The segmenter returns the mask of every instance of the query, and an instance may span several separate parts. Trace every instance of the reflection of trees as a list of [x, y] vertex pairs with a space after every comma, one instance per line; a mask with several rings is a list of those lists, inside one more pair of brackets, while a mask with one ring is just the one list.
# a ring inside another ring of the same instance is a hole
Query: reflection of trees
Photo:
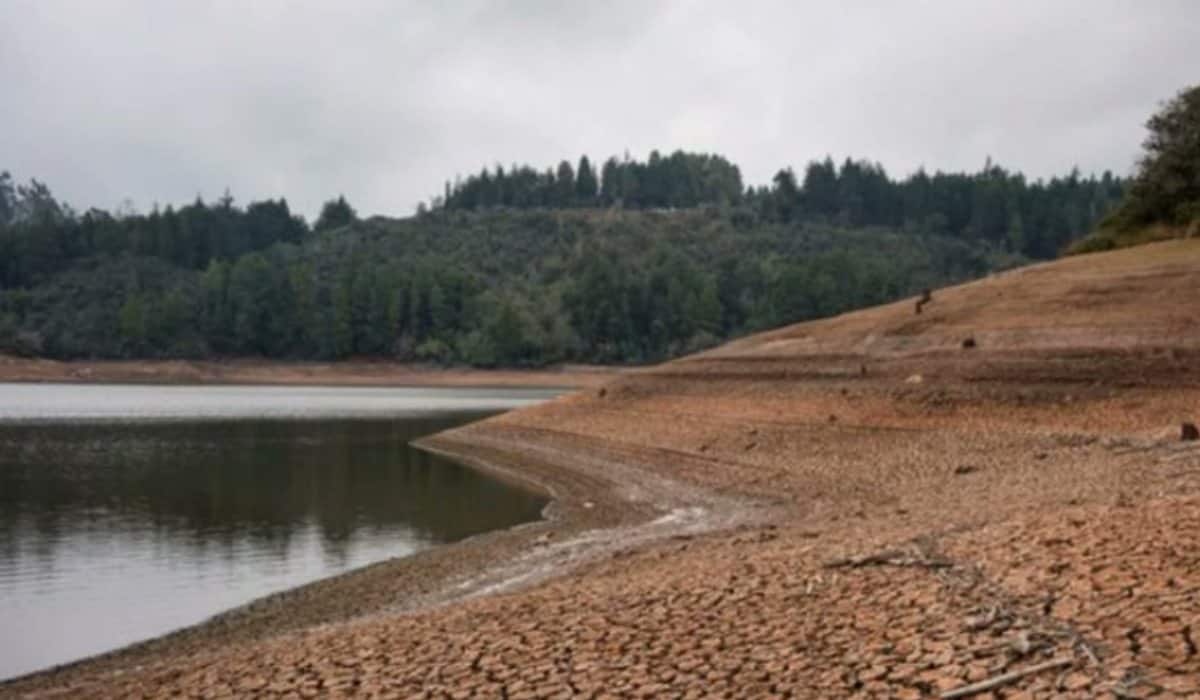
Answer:
[[385, 420], [249, 421], [129, 424], [0, 425], [0, 558], [12, 561], [24, 540], [46, 548], [37, 555], [52, 557], [55, 544], [78, 533], [128, 529], [153, 538], [170, 540], [173, 547], [208, 550], [218, 546], [231, 554], [235, 542], [251, 538], [257, 546], [284, 556], [291, 536], [302, 523], [316, 524], [328, 554], [342, 558], [356, 530], [413, 529], [423, 541], [446, 542], [536, 517], [543, 500], [407, 445], [412, 440], [478, 417], [479, 413]]

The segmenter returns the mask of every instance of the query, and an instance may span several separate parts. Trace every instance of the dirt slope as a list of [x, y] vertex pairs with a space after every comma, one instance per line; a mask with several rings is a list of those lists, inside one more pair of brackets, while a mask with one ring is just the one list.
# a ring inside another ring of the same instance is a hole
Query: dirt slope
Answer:
[[990, 682], [976, 697], [1200, 697], [1200, 443], [1180, 441], [1180, 422], [1200, 420], [1200, 240], [1187, 240], [1059, 261], [940, 291], [918, 316], [912, 300], [746, 338], [710, 352], [618, 378], [610, 384], [438, 436], [428, 444], [546, 488], [557, 498], [549, 521], [516, 534], [450, 548], [421, 561], [446, 572], [413, 588], [403, 568], [371, 585], [396, 605], [266, 635], [213, 636], [187, 648], [166, 644], [150, 653], [11, 684], [8, 692], [76, 696], [197, 695], [434, 697], [924, 697]]

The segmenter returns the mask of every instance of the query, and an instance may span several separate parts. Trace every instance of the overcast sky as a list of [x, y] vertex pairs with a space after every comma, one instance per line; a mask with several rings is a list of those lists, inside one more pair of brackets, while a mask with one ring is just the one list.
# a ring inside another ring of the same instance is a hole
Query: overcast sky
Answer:
[[217, 197], [228, 187], [239, 201], [282, 196], [311, 219], [324, 199], [343, 192], [362, 213], [407, 215], [457, 173], [477, 172], [483, 165], [519, 162], [543, 167], [587, 153], [594, 161], [627, 151], [641, 159], [653, 148], [720, 152], [741, 166], [747, 184], [765, 183], [777, 169], [827, 155], [875, 159], [898, 177], [917, 169], [977, 170], [987, 157], [1037, 178], [1070, 170], [1129, 172], [1137, 156], [1146, 117], [1179, 89], [1200, 79], [1200, 1], [1160, 1], [728, 2], [597, 1], [451, 2], [116, 0], [0, 0], [0, 166], [23, 180], [36, 176], [74, 206], [113, 208], [127, 197], [139, 208]]

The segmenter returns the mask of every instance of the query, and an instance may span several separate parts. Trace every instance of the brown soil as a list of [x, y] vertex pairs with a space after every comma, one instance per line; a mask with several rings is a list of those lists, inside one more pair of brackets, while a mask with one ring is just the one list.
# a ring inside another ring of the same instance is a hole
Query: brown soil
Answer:
[[918, 317], [909, 301], [768, 333], [432, 438], [427, 445], [543, 487], [556, 499], [546, 521], [378, 566], [236, 611], [218, 622], [118, 654], [0, 686], [0, 692], [61, 697], [222, 696], [311, 697], [927, 697], [1034, 668], [974, 697], [1200, 697], [1200, 443], [1179, 441], [1180, 423], [1200, 419], [1200, 241], [1188, 240], [1059, 261], [936, 292]]
[[343, 361], [326, 363], [253, 360], [199, 361], [173, 360], [75, 361], [65, 362], [43, 359], [19, 358], [0, 354], [0, 382], [146, 383], [151, 384], [240, 384], [374, 386], [517, 386], [582, 387], [597, 386], [611, 379], [619, 370], [604, 367], [570, 366], [547, 370], [497, 370], [445, 369], [378, 361]]

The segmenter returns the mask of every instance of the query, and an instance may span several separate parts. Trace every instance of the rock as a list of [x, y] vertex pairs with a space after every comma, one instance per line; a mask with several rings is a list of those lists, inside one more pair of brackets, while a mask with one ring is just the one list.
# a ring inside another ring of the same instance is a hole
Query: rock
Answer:
[[968, 337], [962, 341], [961, 345], [963, 349], [974, 349], [977, 345], [976, 340], [972, 337]]
[[1188, 422], [1184, 422], [1181, 426], [1181, 440], [1186, 441], [1191, 441], [1200, 440], [1200, 431], [1194, 423]]
[[923, 381], [923, 376], [920, 374], [913, 374], [906, 378], [905, 382], [909, 384], [921, 384]]
[[1034, 645], [1030, 641], [1028, 633], [1024, 631], [1020, 631], [1014, 638], [1009, 641], [1009, 647], [1016, 656], [1023, 657], [1027, 655], [1034, 649]]

